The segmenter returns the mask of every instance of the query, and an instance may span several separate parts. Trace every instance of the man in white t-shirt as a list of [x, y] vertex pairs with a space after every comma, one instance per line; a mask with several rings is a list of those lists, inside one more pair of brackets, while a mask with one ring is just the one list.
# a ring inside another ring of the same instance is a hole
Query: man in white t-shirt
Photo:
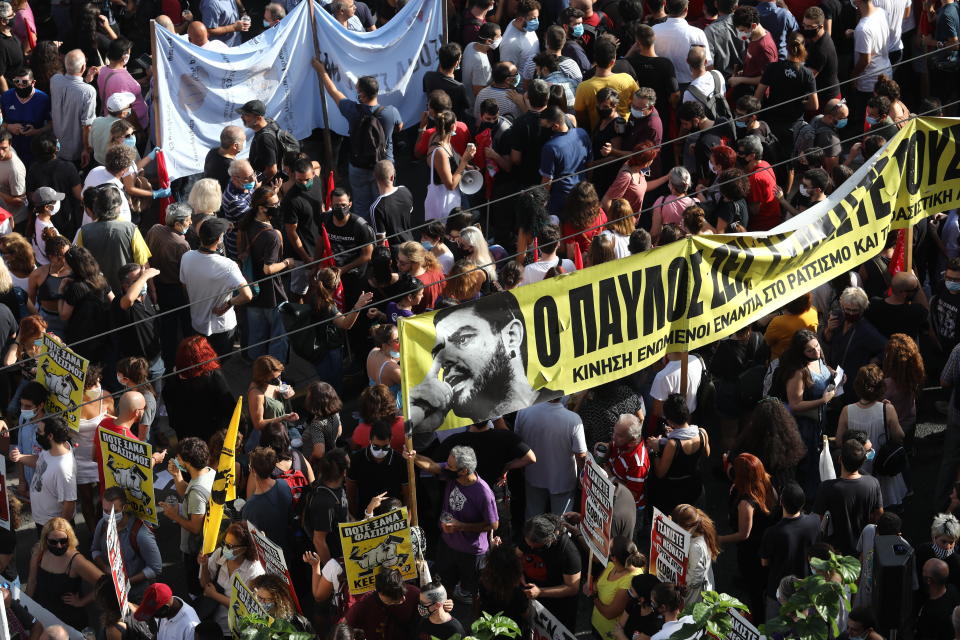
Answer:
[[503, 42], [500, 47], [500, 62], [507, 61], [511, 62], [519, 68], [523, 67], [527, 60], [539, 52], [539, 43], [536, 32], [539, 27], [539, 19], [540, 3], [535, 0], [520, 0], [517, 7], [517, 15], [508, 25], [503, 35]]
[[0, 134], [0, 205], [14, 215], [15, 222], [19, 223], [26, 220], [29, 210], [26, 195], [26, 167], [12, 147], [12, 134], [4, 130]]
[[559, 245], [560, 233], [559, 229], [553, 225], [548, 225], [541, 232], [538, 238], [538, 247], [540, 254], [539, 260], [524, 267], [522, 284], [529, 284], [542, 281], [550, 269], [560, 266], [565, 272], [569, 273], [576, 270], [573, 262], [568, 259], [560, 259], [557, 255]]
[[62, 418], [45, 418], [36, 425], [36, 440], [42, 449], [37, 455], [22, 455], [17, 447], [11, 449], [9, 460], [36, 468], [30, 483], [30, 506], [33, 519], [39, 531], [50, 520], [58, 516], [71, 521], [75, 513], [77, 496], [76, 463], [70, 438], [72, 431]]
[[472, 113], [476, 94], [490, 83], [492, 71], [488, 52], [499, 47], [502, 40], [500, 27], [496, 23], [486, 22], [481, 27], [478, 34], [478, 40], [467, 45], [463, 52], [461, 63], [462, 83], [467, 89], [471, 99], [468, 111]]
[[223, 218], [211, 217], [204, 221], [199, 230], [201, 249], [188, 251], [181, 259], [180, 280], [184, 285], [191, 303], [190, 309], [192, 325], [195, 331], [207, 337], [212, 348], [221, 356], [232, 350], [234, 333], [237, 323], [235, 307], [251, 302], [253, 295], [236, 262], [227, 258], [221, 254], [224, 233], [229, 229], [230, 223]]
[[897, 64], [902, 57], [904, 46], [901, 38], [905, 21], [910, 16], [912, 0], [873, 0], [874, 5], [885, 12], [890, 32], [889, 38], [888, 55], [891, 65]]
[[[654, 401], [653, 406], [653, 414], [659, 416], [663, 415], [662, 411], [663, 403], [670, 394], [681, 393], [681, 352], [667, 353], [667, 362], [663, 369], [657, 373], [651, 385], [650, 394]], [[703, 372], [703, 361], [695, 354], [687, 353], [687, 384], [685, 392], [688, 408], [691, 414], [696, 411], [697, 405], [696, 398]]]
[[888, 18], [885, 11], [874, 4], [872, 0], [853, 0], [862, 17], [854, 30], [854, 57], [855, 63], [850, 77], [856, 78], [854, 88], [849, 97], [850, 114], [849, 125], [844, 131], [848, 136], [862, 133], [867, 101], [872, 97], [877, 77], [882, 74], [892, 77], [892, 69], [889, 58], [891, 33]]
[[195, 629], [200, 623], [199, 618], [194, 608], [178, 597], [173, 596], [172, 589], [165, 583], [154, 583], [148, 587], [141, 602], [134, 613], [134, 618], [143, 622], [155, 617], [159, 622], [156, 640], [194, 640]]

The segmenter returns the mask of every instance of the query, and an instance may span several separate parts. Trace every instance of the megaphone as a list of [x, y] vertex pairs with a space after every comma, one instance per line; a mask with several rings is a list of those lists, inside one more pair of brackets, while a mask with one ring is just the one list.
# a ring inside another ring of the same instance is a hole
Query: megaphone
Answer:
[[480, 171], [476, 170], [468, 170], [463, 173], [459, 184], [459, 188], [465, 195], [471, 195], [478, 192], [483, 187], [483, 177]]

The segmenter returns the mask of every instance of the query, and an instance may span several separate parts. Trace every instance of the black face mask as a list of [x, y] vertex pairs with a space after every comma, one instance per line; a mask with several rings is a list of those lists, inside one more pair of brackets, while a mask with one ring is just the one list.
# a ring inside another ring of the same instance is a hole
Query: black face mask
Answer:
[[342, 205], [334, 205], [332, 209], [333, 216], [339, 220], [344, 220], [347, 216], [349, 211], [348, 208]]
[[742, 155], [738, 154], [736, 160], [738, 165], [742, 166], [746, 166], [748, 163], [747, 157]]
[[15, 90], [17, 96], [23, 99], [29, 98], [33, 92], [33, 86], [29, 86], [27, 87], [16, 87]]
[[458, 479], [459, 475], [458, 471], [449, 469], [445, 467], [442, 471], [442, 475], [445, 479], [454, 481]]
[[819, 31], [818, 29], [802, 29], [801, 32], [805, 39], [811, 41], [815, 40], [817, 38]]
[[279, 204], [275, 206], [268, 206], [264, 208], [268, 217], [273, 218], [279, 213], [280, 208]]
[[609, 107], [602, 107], [598, 109], [598, 113], [601, 119], [606, 119], [611, 116], [613, 112], [613, 108]]
[[66, 553], [67, 549], [67, 545], [57, 545], [51, 544], [48, 540], [47, 545], [47, 550], [52, 554], [56, 556], [62, 556]]
[[46, 434], [41, 434], [37, 433], [36, 436], [36, 440], [37, 444], [45, 450], [50, 450], [51, 444], [49, 438]]

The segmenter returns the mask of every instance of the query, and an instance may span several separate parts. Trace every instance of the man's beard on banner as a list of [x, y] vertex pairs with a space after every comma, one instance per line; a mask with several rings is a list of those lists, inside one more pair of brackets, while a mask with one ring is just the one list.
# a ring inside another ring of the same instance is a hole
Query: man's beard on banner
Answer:
[[496, 349], [481, 371], [472, 378], [469, 385], [469, 394], [463, 393], [454, 395], [451, 402], [451, 407], [456, 415], [463, 417], [471, 417], [481, 413], [485, 416], [490, 407], [497, 405], [509, 396], [514, 385], [515, 376], [505, 347], [502, 341], [498, 341]]

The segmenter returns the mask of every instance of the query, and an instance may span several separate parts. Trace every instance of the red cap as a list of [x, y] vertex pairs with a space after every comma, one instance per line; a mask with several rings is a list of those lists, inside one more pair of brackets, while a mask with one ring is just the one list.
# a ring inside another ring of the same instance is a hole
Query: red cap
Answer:
[[157, 611], [172, 601], [173, 597], [172, 591], [170, 587], [163, 583], [154, 583], [147, 588], [143, 596], [142, 601], [134, 615], [135, 619], [141, 621], [145, 621], [153, 617]]

